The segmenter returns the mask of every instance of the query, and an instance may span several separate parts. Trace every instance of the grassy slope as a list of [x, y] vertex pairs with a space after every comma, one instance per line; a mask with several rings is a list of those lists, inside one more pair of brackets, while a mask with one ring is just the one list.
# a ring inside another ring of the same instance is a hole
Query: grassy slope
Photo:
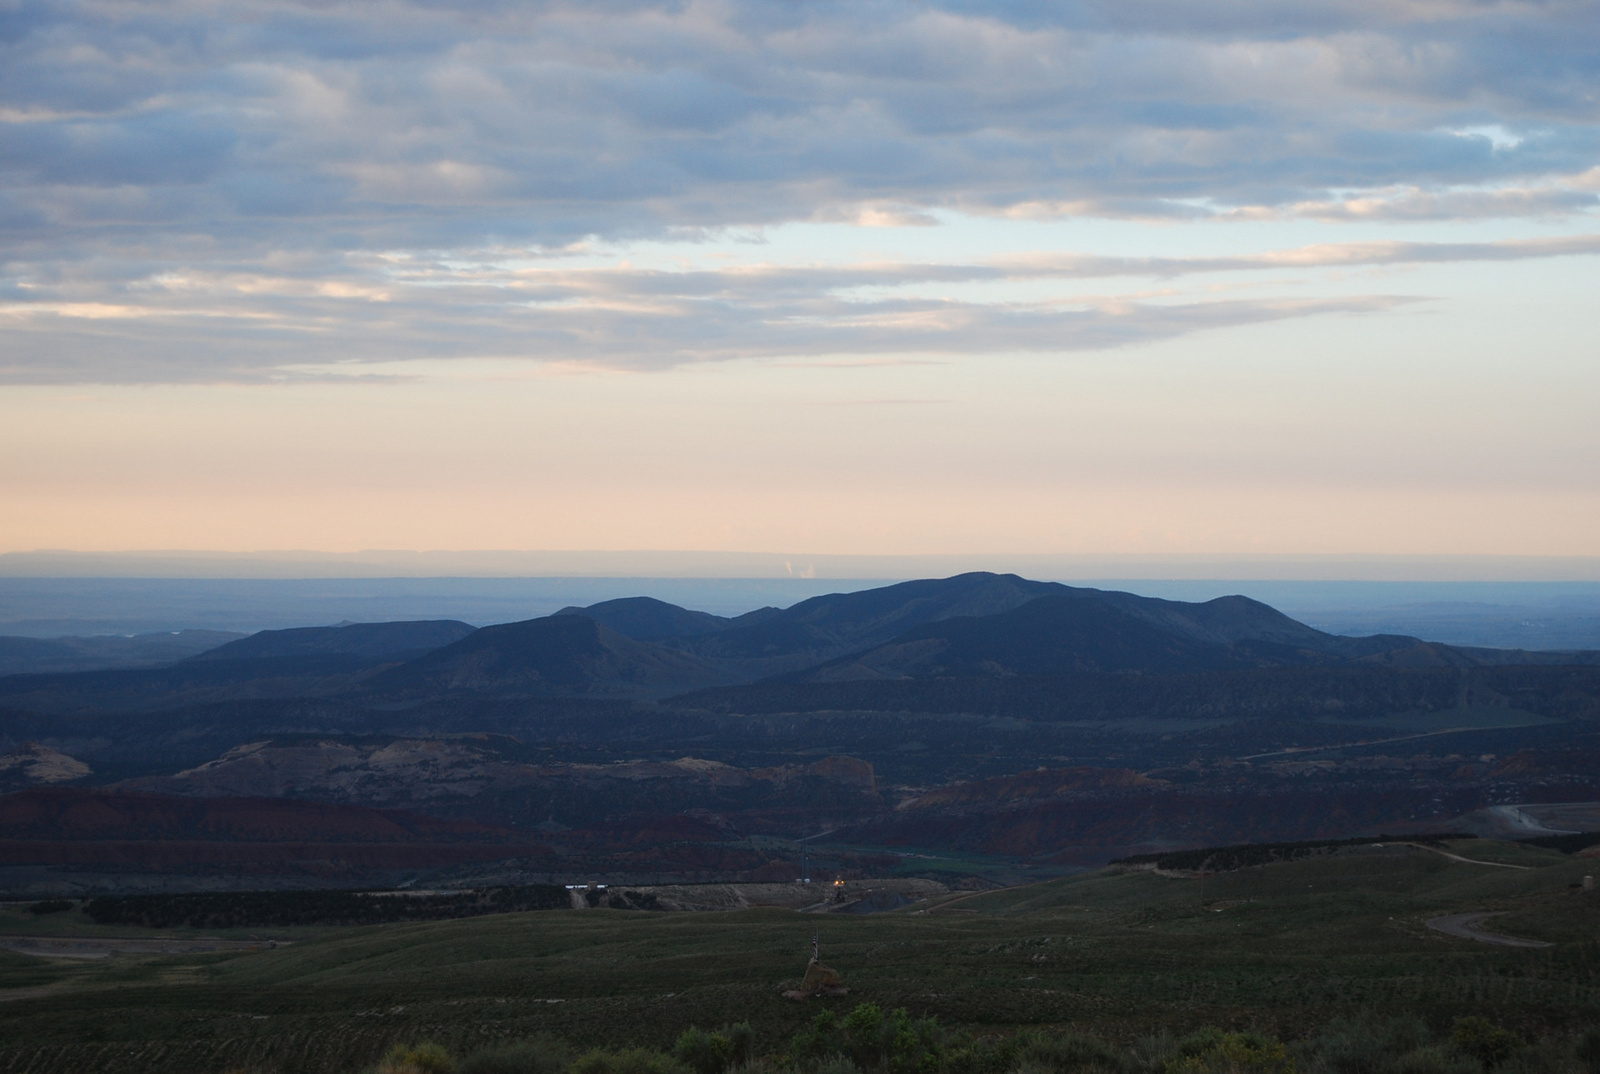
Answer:
[[[868, 1000], [979, 1029], [1076, 1022], [1117, 1037], [1210, 1023], [1260, 1026], [1291, 1037], [1308, 1031], [1336, 1012], [1369, 1005], [1443, 1021], [1476, 1011], [1529, 1033], [1600, 1018], [1600, 949], [1595, 942], [1600, 897], [1567, 887], [1595, 864], [1541, 853], [1537, 869], [1514, 870], [1456, 863], [1422, 850], [1357, 851], [1197, 880], [1105, 873], [973, 896], [950, 896], [931, 912], [817, 917], [770, 909], [727, 914], [539, 913], [343, 931], [276, 950], [246, 954], [114, 959], [109, 964], [43, 967], [0, 956], [0, 988], [55, 983], [52, 994], [0, 1003], [0, 1070], [218, 1070], [248, 1062], [286, 1071], [353, 1071], [393, 1039], [431, 1036], [461, 1050], [498, 1038], [549, 1032], [583, 1043], [664, 1045], [686, 1026], [749, 1019], [766, 1049], [774, 1049], [819, 1007], [778, 997], [800, 977], [813, 929], [821, 933], [825, 961], [842, 971], [854, 992], [836, 1005]], [[1490, 927], [1556, 941], [1557, 947], [1535, 951], [1499, 948], [1436, 934], [1422, 923], [1435, 914], [1476, 909], [1510, 910]]]

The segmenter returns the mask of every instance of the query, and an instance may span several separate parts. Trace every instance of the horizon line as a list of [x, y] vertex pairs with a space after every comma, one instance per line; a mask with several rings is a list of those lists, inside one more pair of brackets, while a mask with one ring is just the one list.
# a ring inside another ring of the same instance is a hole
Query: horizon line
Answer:
[[346, 552], [293, 549], [240, 551], [185, 549], [106, 551], [40, 549], [0, 553], [0, 578], [303, 579], [366, 578], [645, 578], [884, 581], [984, 571], [1041, 575], [1059, 579], [1359, 581], [1600, 582], [1600, 556], [1475, 553], [1301, 553], [1297, 552], [1049, 553], [813, 553], [694, 550], [430, 550], [374, 549]]

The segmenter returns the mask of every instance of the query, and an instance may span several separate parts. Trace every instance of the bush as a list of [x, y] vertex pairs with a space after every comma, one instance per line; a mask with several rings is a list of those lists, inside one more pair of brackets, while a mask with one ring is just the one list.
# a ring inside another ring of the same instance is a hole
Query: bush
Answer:
[[942, 1057], [943, 1074], [1009, 1074], [1015, 1067], [1023, 1038], [1017, 1036], [999, 1038], [988, 1038], [980, 1041], [964, 1043], [958, 1046], [951, 1046], [947, 1040]]
[[571, 1064], [571, 1051], [563, 1041], [537, 1039], [517, 1042], [509, 1045], [477, 1052], [463, 1060], [459, 1068], [459, 1074], [565, 1074]]
[[1578, 1038], [1574, 1046], [1575, 1055], [1591, 1074], [1600, 1074], [1600, 1027], [1591, 1027], [1583, 1032]]
[[727, 1027], [713, 1034], [693, 1026], [683, 1032], [677, 1040], [672, 1053], [674, 1058], [698, 1074], [724, 1074], [730, 1067], [746, 1065], [752, 1057], [753, 1045], [753, 1031], [747, 1022]]
[[1457, 1019], [1451, 1037], [1451, 1044], [1464, 1054], [1478, 1060], [1486, 1068], [1492, 1068], [1505, 1062], [1521, 1045], [1520, 1039], [1510, 1032], [1477, 1015]]
[[1130, 1064], [1126, 1056], [1103, 1041], [1090, 1035], [1070, 1031], [1059, 1036], [1030, 1035], [1021, 1042], [1018, 1051], [1020, 1061], [1019, 1070], [1039, 1072], [1039, 1074], [1078, 1074], [1082, 1072], [1121, 1072], [1127, 1070]]
[[944, 1066], [946, 1035], [934, 1018], [912, 1019], [904, 1008], [885, 1013], [873, 1003], [859, 1004], [842, 1021], [827, 1009], [820, 1013], [809, 1030], [796, 1034], [791, 1045], [791, 1061], [805, 1069], [812, 1069], [836, 1056], [847, 1057], [858, 1070], [881, 1071], [887, 1074], [930, 1074]]
[[569, 1074], [689, 1074], [689, 1069], [669, 1056], [643, 1048], [636, 1048], [617, 1052], [591, 1050], [574, 1060], [569, 1069]]
[[1519, 1047], [1500, 1067], [1498, 1074], [1573, 1074], [1570, 1053], [1566, 1046], [1551, 1039], [1546, 1039]]
[[1390, 1074], [1399, 1057], [1430, 1045], [1431, 1036], [1426, 1025], [1416, 1018], [1380, 1019], [1369, 1015], [1353, 1020], [1332, 1022], [1318, 1038], [1305, 1043], [1301, 1051], [1307, 1058], [1307, 1064], [1315, 1074]]
[[64, 899], [49, 899], [34, 903], [28, 908], [30, 913], [37, 915], [44, 915], [67, 911], [73, 909], [74, 903]]
[[834, 1055], [816, 1064], [814, 1070], [815, 1074], [860, 1074], [859, 1069], [854, 1062], [844, 1055]]
[[1177, 1042], [1177, 1056], [1165, 1064], [1166, 1074], [1295, 1074], [1295, 1064], [1282, 1043], [1252, 1032], [1225, 1032], [1211, 1026]]
[[457, 1063], [443, 1047], [433, 1042], [424, 1042], [414, 1046], [394, 1045], [377, 1066], [377, 1074], [457, 1074]]
[[1470, 1057], [1435, 1046], [1414, 1049], [1398, 1056], [1389, 1067], [1389, 1074], [1478, 1074], [1481, 1069]]

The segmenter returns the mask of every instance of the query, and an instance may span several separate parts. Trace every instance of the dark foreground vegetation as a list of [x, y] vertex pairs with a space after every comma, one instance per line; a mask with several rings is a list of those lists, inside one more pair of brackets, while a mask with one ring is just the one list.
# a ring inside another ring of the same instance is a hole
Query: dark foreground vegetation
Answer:
[[410, 921], [432, 921], [502, 913], [569, 908], [569, 893], [561, 885], [529, 885], [488, 888], [474, 891], [432, 893], [328, 891], [261, 891], [101, 896], [88, 901], [84, 913], [98, 924], [165, 928], [186, 927], [203, 929], [322, 925], [351, 926]]
[[670, 1049], [590, 1050], [579, 1054], [563, 1040], [539, 1038], [481, 1048], [459, 1058], [437, 1043], [397, 1044], [370, 1070], [371, 1074], [1357, 1074], [1555, 1074], [1600, 1072], [1600, 1028], [1589, 1028], [1569, 1038], [1547, 1038], [1532, 1043], [1481, 1016], [1458, 1017], [1449, 1027], [1436, 1028], [1417, 1018], [1364, 1015], [1335, 1019], [1315, 1034], [1288, 1044], [1262, 1032], [1206, 1026], [1182, 1036], [1163, 1031], [1119, 1044], [1082, 1030], [1046, 1031], [1031, 1029], [1008, 1035], [983, 1035], [951, 1030], [932, 1017], [914, 1018], [905, 1008], [886, 1011], [864, 1002], [842, 1016], [826, 1009], [778, 1049], [761, 1054], [748, 1022], [710, 1032], [694, 1026], [684, 1031]]
[[[1341, 848], [1393, 843], [1406, 843], [1438, 847], [1447, 841], [1477, 838], [1469, 833], [1445, 833], [1441, 834], [1384, 835], [1336, 840], [1317, 840], [1271, 843], [1254, 843], [1223, 847], [1213, 847], [1128, 856], [1113, 863], [1126, 865], [1149, 864], [1161, 870], [1218, 872], [1296, 860], [1316, 854], [1330, 853]], [[1565, 848], [1541, 841], [1539, 845], [1568, 852]]]
[[1600, 832], [1577, 832], [1557, 835], [1537, 837], [1519, 841], [1528, 845], [1552, 849], [1567, 854], [1572, 854], [1600, 843]]
[[[207, 930], [233, 950], [172, 946], [90, 960], [40, 959], [0, 949], [0, 1074], [228, 1074], [462, 1073], [609, 1074], [1430, 1074], [1586, 1074], [1600, 1069], [1591, 1029], [1600, 1022], [1600, 894], [1581, 885], [1597, 863], [1547, 849], [1479, 838], [1432, 849], [1413, 845], [1357, 846], [1187, 879], [1146, 870], [1115, 870], [983, 893], [956, 891], [885, 914], [815, 915], [769, 908], [717, 913], [654, 913], [598, 906], [557, 913], [511, 913], [341, 929], [295, 926]], [[101, 925], [79, 908], [36, 917], [22, 904], [0, 912], [0, 934], [150, 937], [150, 927]], [[814, 934], [850, 994], [795, 1002]], [[1492, 913], [1484, 928], [1549, 945], [1513, 948], [1437, 932], [1428, 921], [1469, 912]]]

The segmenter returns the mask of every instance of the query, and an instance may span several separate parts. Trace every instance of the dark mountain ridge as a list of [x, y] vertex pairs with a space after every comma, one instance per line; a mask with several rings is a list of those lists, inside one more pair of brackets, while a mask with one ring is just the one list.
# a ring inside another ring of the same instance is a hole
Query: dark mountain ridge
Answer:
[[668, 638], [697, 636], [727, 629], [734, 619], [687, 609], [650, 597], [631, 597], [602, 602], [585, 607], [570, 606], [555, 612], [555, 616], [582, 616], [600, 623], [612, 631], [637, 641], [657, 641]]
[[652, 643], [633, 640], [584, 615], [559, 615], [483, 628], [466, 637], [374, 677], [365, 688], [381, 694], [414, 697], [459, 693], [486, 695], [577, 694], [660, 695], [728, 679], [690, 654]]
[[773, 678], [816, 683], [882, 679], [1044, 677], [1090, 673], [1180, 673], [1327, 665], [1461, 668], [1529, 664], [1593, 664], [1600, 653], [1550, 654], [1455, 648], [1404, 636], [1344, 637], [1318, 631], [1242, 595], [1193, 604], [978, 572], [813, 598], [783, 610], [762, 609], [731, 620], [646, 598], [630, 598], [478, 630], [456, 621], [385, 623], [260, 632], [173, 665], [154, 669], [0, 678], [0, 705], [33, 711], [146, 710], [237, 700], [291, 697], [413, 702], [448, 696], [500, 697], [584, 696], [646, 699]]
[[336, 626], [265, 630], [206, 651], [189, 659], [196, 662], [334, 657], [351, 657], [370, 662], [402, 661], [417, 657], [470, 635], [477, 628], [456, 620], [433, 620], [372, 623], [353, 623]]
[[[535, 873], [561, 861], [598, 877], [664, 872], [707, 879], [768, 869], [774, 852], [745, 839], [830, 837], [859, 847], [936, 847], [1049, 861], [1093, 861], [1142, 846], [1409, 830], [1494, 803], [1600, 799], [1600, 667], [1593, 654], [1525, 654], [1456, 648], [1402, 636], [1350, 638], [1323, 633], [1243, 596], [1191, 603], [979, 573], [827, 596], [730, 620], [642, 598], [470, 631], [416, 657], [394, 659], [430, 623], [269, 633], [223, 655], [150, 670], [0, 679], [0, 747], [35, 742], [92, 771], [60, 783], [104, 782], [223, 798], [280, 794], [368, 807], [386, 803], [540, 832], [527, 855], [486, 844], [359, 851], [366, 872], [522, 856]], [[354, 878], [332, 833], [306, 849], [164, 844], [171, 826], [154, 812], [116, 836], [21, 840], [6, 850], [34, 869], [117, 863], [146, 870], [247, 868], [260, 874]], [[840, 780], [846, 756], [871, 779]]]
[[1087, 672], [1155, 672], [1206, 671], [1353, 662], [1398, 663], [1410, 666], [1475, 666], [1477, 661], [1465, 653], [1402, 636], [1345, 638], [1320, 632], [1242, 595], [1225, 597], [1202, 603], [1177, 602], [1086, 588], [1059, 587], [1056, 591], [997, 614], [948, 617], [913, 628], [884, 644], [822, 664], [792, 677], [801, 682], [886, 678], [1053, 675]]

